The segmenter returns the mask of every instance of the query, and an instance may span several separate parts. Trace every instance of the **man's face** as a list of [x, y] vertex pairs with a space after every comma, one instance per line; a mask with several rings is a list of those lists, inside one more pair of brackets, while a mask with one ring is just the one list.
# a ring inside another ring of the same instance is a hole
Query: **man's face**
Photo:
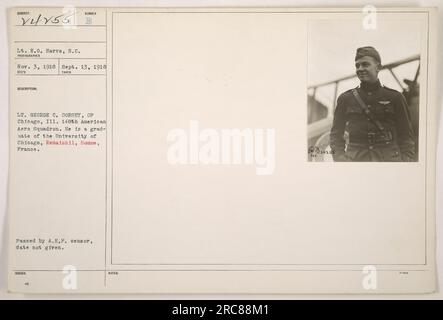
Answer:
[[370, 56], [365, 56], [355, 61], [356, 73], [361, 82], [373, 83], [373, 82], [377, 81], [378, 77], [378, 73], [380, 70], [380, 65], [377, 60]]

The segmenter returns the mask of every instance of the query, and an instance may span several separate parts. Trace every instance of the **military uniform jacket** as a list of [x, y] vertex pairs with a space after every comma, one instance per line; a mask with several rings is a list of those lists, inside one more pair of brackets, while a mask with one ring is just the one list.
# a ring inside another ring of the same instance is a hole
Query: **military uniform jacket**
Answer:
[[[333, 123], [330, 134], [330, 144], [334, 161], [415, 161], [414, 138], [411, 122], [409, 108], [403, 95], [398, 91], [382, 86], [379, 82], [369, 85], [363, 84], [356, 88], [360, 96], [376, 119], [382, 124], [386, 132], [390, 132], [388, 140], [377, 126], [366, 114], [350, 89], [339, 96], [334, 114]], [[348, 142], [345, 141], [344, 134], [346, 130], [348, 134]]]

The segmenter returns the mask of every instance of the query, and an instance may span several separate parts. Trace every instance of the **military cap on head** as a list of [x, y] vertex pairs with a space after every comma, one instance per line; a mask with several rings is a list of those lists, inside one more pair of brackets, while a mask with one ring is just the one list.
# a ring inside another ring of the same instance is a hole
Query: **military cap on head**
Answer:
[[381, 59], [379, 54], [377, 50], [373, 47], [369, 46], [364, 46], [366, 47], [361, 47], [357, 49], [356, 53], [355, 60], [357, 60], [365, 56], [370, 56], [372, 57], [380, 63], [381, 63]]

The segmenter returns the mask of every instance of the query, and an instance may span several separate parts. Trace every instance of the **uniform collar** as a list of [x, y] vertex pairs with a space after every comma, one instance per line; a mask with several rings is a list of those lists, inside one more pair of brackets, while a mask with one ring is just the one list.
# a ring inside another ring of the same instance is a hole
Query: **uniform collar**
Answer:
[[373, 92], [380, 88], [381, 88], [381, 84], [379, 80], [375, 81], [377, 82], [371, 83], [367, 83], [361, 82], [360, 84], [360, 88], [365, 91], [368, 92]]

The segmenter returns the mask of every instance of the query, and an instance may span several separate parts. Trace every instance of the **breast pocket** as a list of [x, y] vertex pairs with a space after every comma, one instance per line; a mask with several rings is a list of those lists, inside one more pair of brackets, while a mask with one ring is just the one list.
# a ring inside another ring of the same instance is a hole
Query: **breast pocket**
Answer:
[[383, 104], [376, 104], [375, 108], [375, 112], [380, 115], [393, 116], [395, 113], [394, 106], [390, 104], [385, 105]]
[[349, 105], [351, 106], [347, 106], [346, 110], [346, 114], [349, 115], [361, 115], [363, 113], [363, 109], [362, 111], [361, 107], [353, 105]]

